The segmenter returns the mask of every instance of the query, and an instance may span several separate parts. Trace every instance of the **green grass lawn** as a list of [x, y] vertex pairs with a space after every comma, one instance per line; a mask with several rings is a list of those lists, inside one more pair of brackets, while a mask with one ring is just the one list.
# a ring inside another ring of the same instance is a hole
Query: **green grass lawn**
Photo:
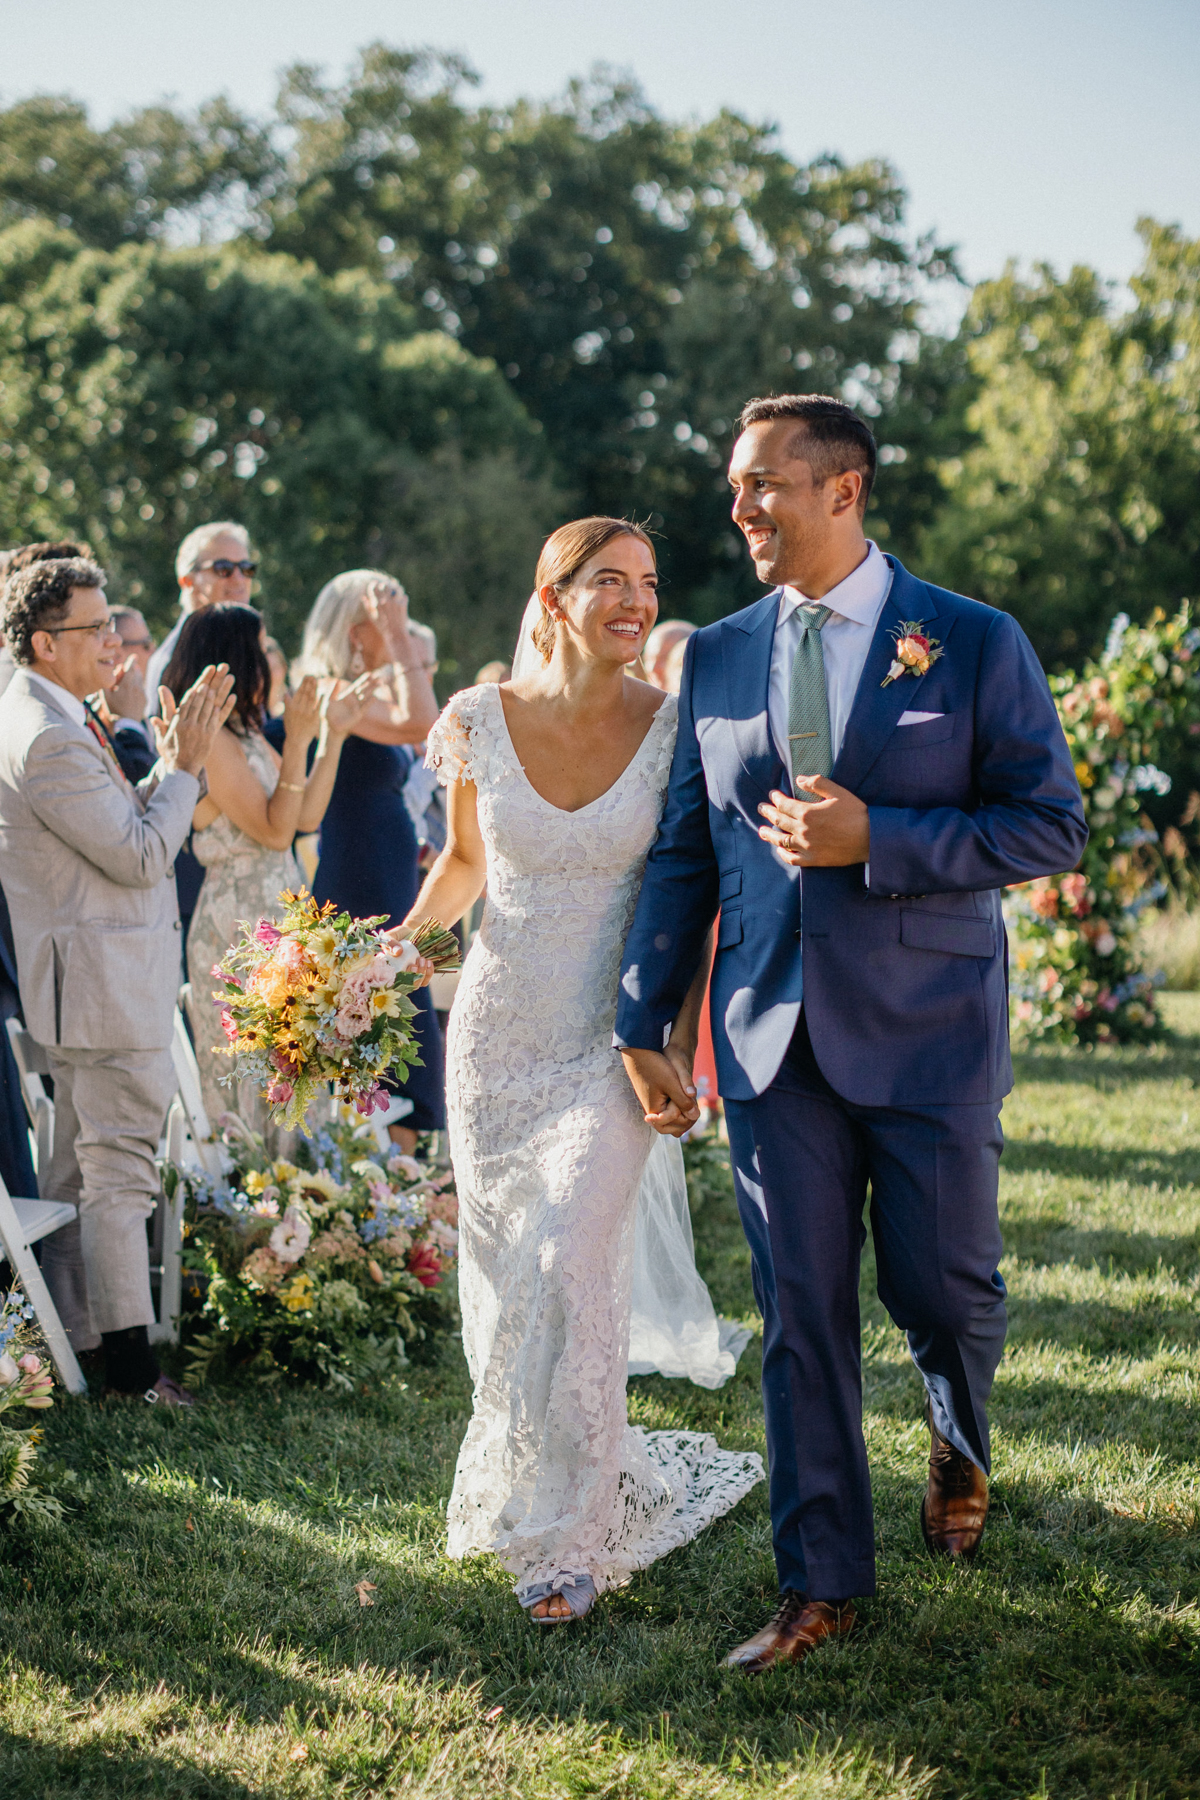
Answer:
[[[918, 1380], [864, 1270], [866, 1420], [876, 1499], [881, 1588], [852, 1637], [795, 1667], [752, 1681], [717, 1668], [723, 1651], [763, 1622], [774, 1594], [765, 1490], [571, 1628], [538, 1631], [524, 1619], [497, 1569], [443, 1558], [444, 1508], [469, 1399], [460, 1355], [412, 1371], [404, 1391], [350, 1402], [317, 1392], [218, 1391], [192, 1414], [70, 1403], [48, 1415], [48, 1447], [91, 1481], [90, 1497], [63, 1529], [9, 1534], [0, 1546], [0, 1796], [7, 1800], [85, 1796], [404, 1795], [638, 1796], [1111, 1796], [1118, 1800], [1200, 1795], [1200, 1392], [1200, 996], [1169, 1002], [1179, 1037], [1156, 1050], [1026, 1057], [1009, 1106], [1002, 1196], [1012, 1328], [993, 1403], [995, 1478], [985, 1553], [972, 1571], [935, 1565], [923, 1552], [916, 1519], [927, 1451]], [[656, 1379], [632, 1383], [631, 1414], [641, 1424], [711, 1429], [727, 1444], [763, 1447], [754, 1348], [719, 1394]], [[748, 1263], [724, 1174], [709, 1174], [696, 1218], [700, 1262], [722, 1311], [749, 1314]]]

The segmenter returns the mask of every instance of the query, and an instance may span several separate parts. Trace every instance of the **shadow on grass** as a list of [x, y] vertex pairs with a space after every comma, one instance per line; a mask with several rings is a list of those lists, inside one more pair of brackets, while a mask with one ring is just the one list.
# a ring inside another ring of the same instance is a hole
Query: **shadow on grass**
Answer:
[[1102, 1090], [1117, 1090], [1147, 1082], [1189, 1081], [1200, 1083], [1200, 1043], [1194, 1037], [1169, 1039], [1162, 1045], [1144, 1048], [1134, 1047], [1113, 1051], [1054, 1051], [1026, 1052], [1013, 1058], [1017, 1086], [1054, 1083], [1089, 1086]]
[[1155, 1274], [1160, 1270], [1187, 1284], [1200, 1268], [1200, 1234], [1160, 1234], [1122, 1231], [1118, 1228], [1083, 1230], [1059, 1218], [1009, 1212], [1004, 1221], [1004, 1253], [1038, 1267], [1072, 1267], [1084, 1273], [1097, 1268], [1105, 1277]]
[[1140, 1184], [1157, 1183], [1166, 1187], [1200, 1185], [1200, 1147], [1171, 1152], [1152, 1148], [1107, 1149], [1083, 1144], [1007, 1137], [1002, 1164], [1008, 1174], [1042, 1172], [1096, 1183], [1126, 1180]]

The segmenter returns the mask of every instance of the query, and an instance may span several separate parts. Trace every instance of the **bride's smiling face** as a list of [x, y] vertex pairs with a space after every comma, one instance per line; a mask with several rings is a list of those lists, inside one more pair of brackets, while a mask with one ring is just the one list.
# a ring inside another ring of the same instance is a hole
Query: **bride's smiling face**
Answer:
[[564, 648], [568, 642], [583, 659], [624, 665], [636, 661], [656, 620], [658, 576], [653, 556], [646, 543], [632, 536], [615, 537], [581, 567], [567, 589], [542, 588], [542, 604], [557, 616], [556, 637]]

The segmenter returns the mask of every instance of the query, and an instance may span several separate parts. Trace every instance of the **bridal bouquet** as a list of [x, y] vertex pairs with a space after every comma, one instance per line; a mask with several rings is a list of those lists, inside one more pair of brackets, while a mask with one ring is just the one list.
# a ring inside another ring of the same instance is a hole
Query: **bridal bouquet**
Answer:
[[357, 920], [328, 903], [322, 908], [303, 890], [280, 895], [283, 913], [279, 923], [261, 917], [255, 926], [243, 925], [241, 938], [212, 972], [223, 984], [214, 994], [234, 1069], [223, 1081], [255, 1080], [277, 1123], [307, 1131], [306, 1116], [320, 1086], [332, 1082], [335, 1094], [366, 1117], [389, 1104], [379, 1082], [386, 1071], [419, 1062], [410, 1022], [415, 1009], [408, 996], [417, 983], [416, 963], [423, 956], [440, 972], [459, 967], [458, 941], [434, 920], [423, 921], [410, 940], [392, 940], [381, 931], [383, 916]]

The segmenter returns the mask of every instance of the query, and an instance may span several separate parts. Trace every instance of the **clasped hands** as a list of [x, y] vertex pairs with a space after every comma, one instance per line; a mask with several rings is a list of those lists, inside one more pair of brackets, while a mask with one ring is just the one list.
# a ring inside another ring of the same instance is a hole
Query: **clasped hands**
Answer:
[[700, 1109], [692, 1076], [694, 1052], [688, 1053], [681, 1045], [669, 1043], [662, 1052], [643, 1049], [623, 1049], [621, 1053], [626, 1072], [643, 1111], [645, 1121], [662, 1135], [682, 1137], [699, 1121]]
[[757, 810], [771, 823], [759, 827], [759, 837], [775, 846], [784, 862], [793, 867], [840, 867], [870, 861], [869, 811], [866, 805], [855, 795], [820, 775], [797, 777], [798, 796], [794, 798], [773, 789], [769, 804], [763, 802]]

